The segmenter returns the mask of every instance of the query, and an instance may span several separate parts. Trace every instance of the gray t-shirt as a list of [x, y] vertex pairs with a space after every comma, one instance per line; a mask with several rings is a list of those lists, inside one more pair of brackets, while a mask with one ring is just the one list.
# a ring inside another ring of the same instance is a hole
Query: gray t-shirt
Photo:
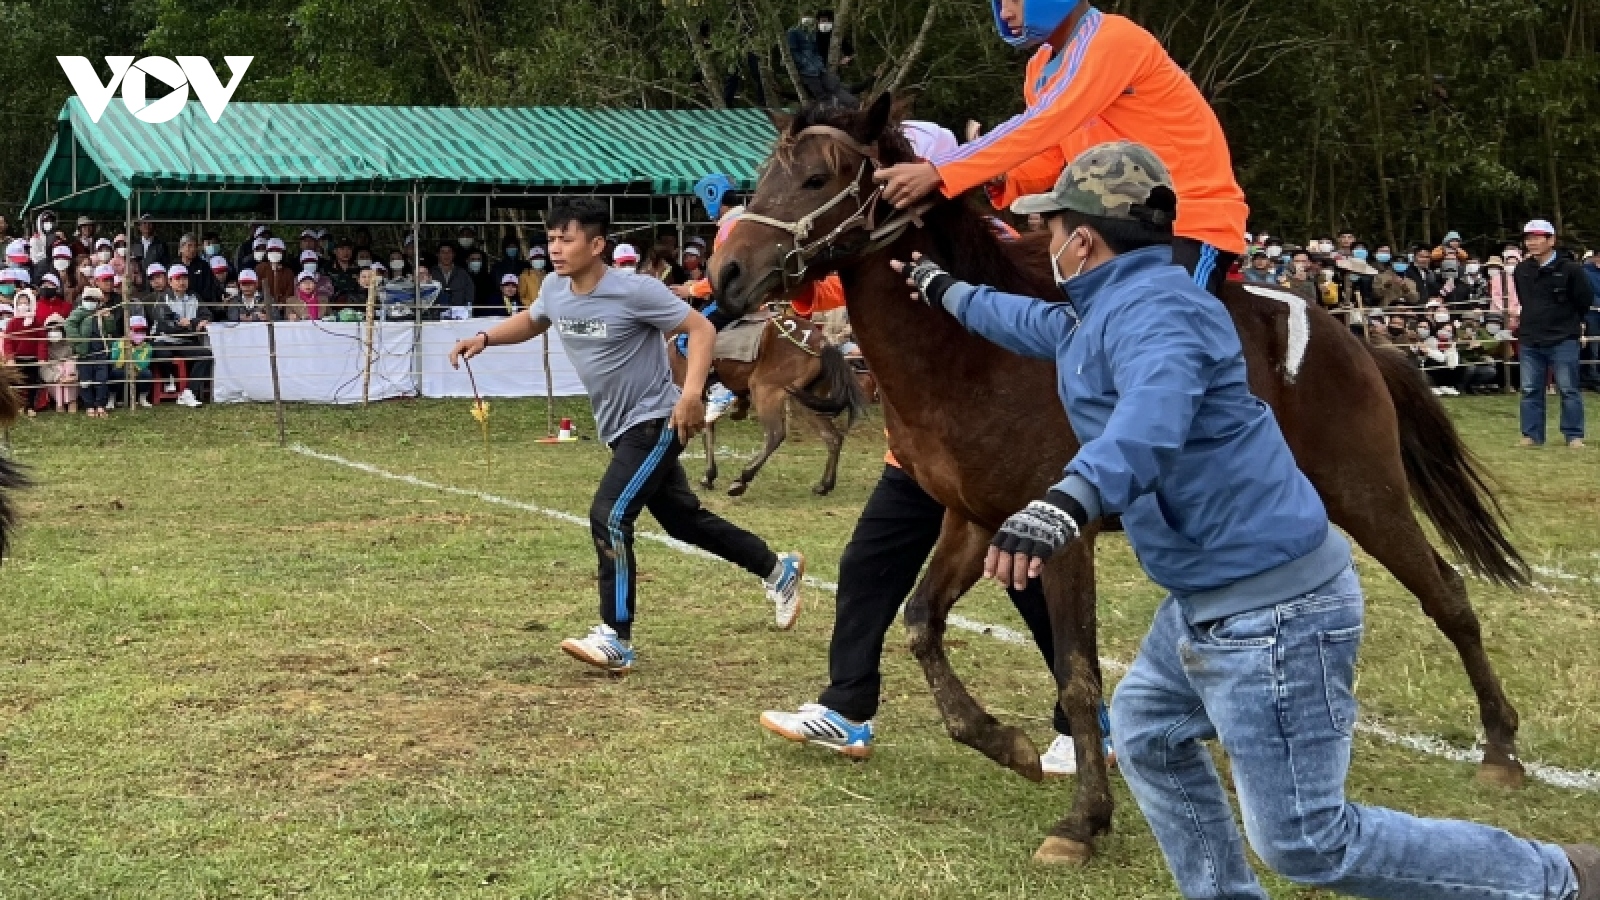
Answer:
[[601, 438], [609, 444], [636, 425], [669, 416], [681, 395], [671, 376], [664, 335], [680, 326], [692, 310], [657, 278], [608, 270], [590, 294], [574, 294], [568, 277], [551, 274], [542, 281], [540, 295], [527, 313], [538, 323], [550, 322], [590, 397]]

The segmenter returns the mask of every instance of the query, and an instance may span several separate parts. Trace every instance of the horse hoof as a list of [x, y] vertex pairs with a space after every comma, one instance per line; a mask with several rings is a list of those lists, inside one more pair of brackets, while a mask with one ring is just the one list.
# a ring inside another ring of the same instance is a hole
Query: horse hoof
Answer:
[[741, 496], [746, 492], [748, 485], [743, 482], [735, 482], [727, 491], [728, 496], [737, 497]]
[[1521, 764], [1514, 761], [1508, 764], [1504, 763], [1490, 763], [1486, 762], [1480, 765], [1476, 777], [1479, 782], [1497, 787], [1516, 790], [1524, 787], [1526, 782], [1525, 772]]
[[699, 484], [703, 489], [712, 490], [715, 488], [715, 479], [701, 479]]
[[812, 493], [817, 496], [827, 496], [831, 491], [833, 489], [831, 485], [817, 484], [812, 489]]
[[1081, 866], [1087, 864], [1094, 854], [1093, 845], [1057, 836], [1048, 836], [1032, 856], [1035, 863], [1050, 866]]

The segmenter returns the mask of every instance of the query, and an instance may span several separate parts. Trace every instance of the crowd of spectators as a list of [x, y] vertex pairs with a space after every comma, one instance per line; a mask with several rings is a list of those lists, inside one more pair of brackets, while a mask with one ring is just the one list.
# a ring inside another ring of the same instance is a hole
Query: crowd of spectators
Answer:
[[[376, 318], [437, 320], [510, 315], [528, 307], [537, 296], [548, 262], [542, 235], [506, 233], [497, 247], [485, 247], [475, 226], [453, 228], [415, 253], [409, 234], [393, 249], [375, 247], [370, 230], [361, 226], [338, 238], [324, 228], [297, 228], [278, 234], [268, 224], [250, 223], [240, 244], [225, 246], [219, 230], [183, 233], [171, 241], [148, 215], [137, 220], [135, 234], [102, 234], [98, 222], [81, 216], [70, 233], [46, 210], [26, 236], [14, 236], [0, 218], [0, 240], [7, 257], [0, 274], [0, 355], [24, 390], [27, 413], [35, 416], [37, 407], [104, 417], [126, 381], [135, 384], [132, 401], [147, 406], [169, 396], [180, 405], [196, 408], [209, 400], [213, 359], [207, 334], [214, 325], [288, 321], [364, 321], [374, 284]], [[705, 239], [694, 236], [679, 250], [676, 228], [663, 231], [644, 259], [627, 243], [614, 243], [617, 264], [653, 274], [687, 295], [686, 285], [704, 277]]]
[[1561, 394], [1562, 431], [1569, 445], [1582, 446], [1582, 389], [1600, 391], [1600, 255], [1561, 247], [1551, 223], [1537, 219], [1526, 224], [1521, 242], [1507, 242], [1483, 258], [1465, 247], [1460, 234], [1451, 230], [1439, 244], [1414, 244], [1403, 248], [1360, 239], [1351, 231], [1294, 246], [1267, 234], [1249, 236], [1249, 248], [1235, 277], [1245, 282], [1284, 288], [1345, 318], [1356, 333], [1377, 344], [1406, 354], [1426, 375], [1436, 394], [1487, 393], [1520, 388], [1523, 395], [1523, 444], [1544, 443], [1544, 396], [1548, 391]]

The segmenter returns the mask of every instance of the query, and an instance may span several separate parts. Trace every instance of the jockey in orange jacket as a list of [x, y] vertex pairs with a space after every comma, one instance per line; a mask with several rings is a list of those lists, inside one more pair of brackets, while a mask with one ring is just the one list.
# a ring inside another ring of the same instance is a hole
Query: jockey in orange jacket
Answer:
[[1125, 17], [1099, 12], [1085, 0], [990, 0], [1000, 36], [1014, 46], [1039, 48], [1028, 65], [1024, 93], [1028, 108], [981, 138], [916, 162], [890, 166], [877, 173], [889, 201], [904, 209], [936, 190], [951, 198], [984, 184], [994, 205], [1002, 207], [1026, 194], [1049, 192], [1067, 163], [1080, 152], [1105, 141], [1126, 140], [1151, 148], [1169, 169], [1179, 200], [1173, 247], [1174, 262], [1186, 268], [1215, 295], [1233, 261], [1243, 250], [1248, 208], [1233, 173], [1226, 138], [1210, 105], [1152, 34]]

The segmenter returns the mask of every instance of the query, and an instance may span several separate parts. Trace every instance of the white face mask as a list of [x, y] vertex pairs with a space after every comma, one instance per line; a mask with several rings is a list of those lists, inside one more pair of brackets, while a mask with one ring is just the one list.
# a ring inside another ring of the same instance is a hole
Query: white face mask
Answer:
[[81, 276], [87, 277], [91, 277], [93, 273], [93, 267], [86, 265], [79, 267], [78, 271]]
[[1473, 276], [1479, 274], [1480, 270], [1479, 264], [1471, 263], [1466, 266], [1466, 274]]
[[482, 261], [474, 260], [467, 263], [467, 267], [469, 271], [475, 274], [481, 272], [483, 266]]
[[830, 33], [833, 29], [833, 24], [829, 22], [823, 22], [818, 24], [818, 30], [822, 33]]
[[71, 261], [67, 259], [59, 259], [53, 260], [53, 265], [56, 270], [64, 272], [71, 266]]
[[101, 264], [109, 263], [113, 254], [109, 251], [97, 251], [95, 255], [95, 260]]
[[99, 301], [91, 299], [83, 299], [81, 303], [82, 308], [86, 310], [92, 311], [98, 308], [100, 304]]
[[1267, 255], [1270, 260], [1276, 260], [1282, 256], [1282, 248], [1278, 246], [1267, 246], [1266, 251]]
[[267, 253], [267, 257], [270, 263], [280, 263], [283, 258], [283, 253], [274, 251]]
[[127, 252], [126, 246], [119, 246], [115, 248], [115, 252], [116, 256], [121, 257], [125, 257]]
[[1331, 281], [1335, 275], [1335, 271], [1331, 269], [1324, 269], [1321, 273], [1324, 280], [1327, 281]]
[[266, 257], [265, 251], [253, 251], [252, 255], [254, 259], [258, 262], [262, 260]]
[[[1081, 260], [1078, 268], [1072, 276], [1063, 276], [1059, 268], [1059, 257], [1070, 245], [1073, 239], [1083, 232], [1075, 231], [1055, 254], [1053, 254], [1051, 260], [1053, 277], [1058, 285], [1064, 285], [1072, 279], [1081, 274], [1087, 261], [1087, 255]], [[1086, 235], [1084, 239], [1087, 246], [1089, 241]]]
[[540, 271], [544, 270], [546, 266], [546, 260], [541, 258], [542, 259], [534, 259], [531, 264], [534, 269]]
[[397, 258], [391, 260], [389, 267], [390, 271], [397, 274], [403, 271], [405, 267], [405, 260]]
[[52, 342], [59, 342], [64, 340], [64, 332], [57, 330], [48, 331], [48, 340]]
[[307, 262], [303, 264], [303, 271], [315, 274], [319, 265], [315, 262]]
[[475, 243], [475, 239], [471, 237], [461, 237], [458, 242], [463, 249], [469, 249], [473, 247]]

